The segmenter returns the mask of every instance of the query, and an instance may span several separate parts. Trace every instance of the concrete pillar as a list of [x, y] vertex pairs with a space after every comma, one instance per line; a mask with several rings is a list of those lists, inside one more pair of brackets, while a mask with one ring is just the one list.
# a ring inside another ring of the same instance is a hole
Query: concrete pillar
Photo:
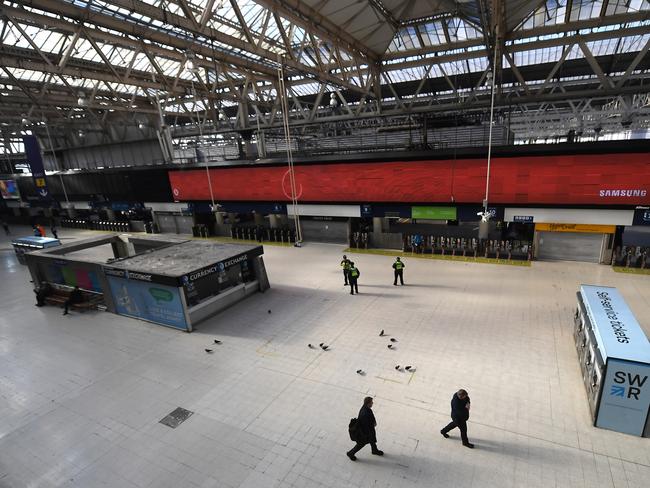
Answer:
[[269, 223], [271, 228], [275, 228], [279, 227], [279, 216], [276, 214], [270, 214], [269, 217]]
[[280, 218], [281, 225], [286, 226], [289, 224], [289, 220], [288, 215], [282, 214], [281, 213]]
[[263, 225], [264, 223], [264, 215], [258, 212], [254, 212], [254, 220], [256, 225]]
[[229, 220], [229, 224], [234, 225], [236, 222], [236, 214], [234, 213], [227, 213], [228, 219]]
[[74, 205], [69, 204], [67, 208], [67, 212], [68, 218], [73, 219], [76, 217], [76, 210], [74, 206]]
[[107, 207], [106, 212], [108, 220], [113, 221], [115, 220], [115, 213], [112, 209], [108, 209]]
[[215, 214], [216, 224], [221, 225], [225, 224], [224, 223], [224, 214], [220, 212], [215, 212]]
[[373, 233], [382, 233], [383, 231], [383, 225], [382, 218], [380, 217], [373, 217], [372, 222], [373, 220]]

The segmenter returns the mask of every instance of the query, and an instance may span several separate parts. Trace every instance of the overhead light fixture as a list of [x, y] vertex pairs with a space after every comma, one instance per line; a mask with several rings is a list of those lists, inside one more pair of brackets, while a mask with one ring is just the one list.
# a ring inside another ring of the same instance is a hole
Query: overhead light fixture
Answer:
[[82, 130], [80, 130], [78, 131], [78, 135], [80, 138], [84, 138], [85, 136], [85, 132]]
[[338, 105], [338, 101], [334, 93], [331, 93], [330, 98], [330, 106], [334, 108], [335, 107]]
[[146, 127], [145, 123], [141, 122], [138, 123], [138, 128], [142, 130], [143, 129]]
[[79, 95], [77, 102], [80, 107], [86, 107], [88, 104], [88, 100], [83, 92], [82, 91]]
[[185, 70], [191, 73], [193, 73], [197, 70], [197, 66], [195, 62], [195, 56], [193, 52], [191, 51], [187, 51], [186, 54]]

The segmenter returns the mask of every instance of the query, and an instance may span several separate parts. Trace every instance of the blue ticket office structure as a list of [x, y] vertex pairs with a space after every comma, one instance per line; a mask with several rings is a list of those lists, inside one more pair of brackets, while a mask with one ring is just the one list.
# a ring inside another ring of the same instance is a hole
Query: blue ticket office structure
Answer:
[[27, 262], [24, 255], [29, 252], [60, 246], [61, 243], [58, 239], [45, 237], [28, 236], [26, 237], [22, 237], [12, 240], [12, 244], [19, 263], [25, 265]]
[[586, 285], [581, 285], [577, 298], [578, 304], [574, 317], [574, 337], [590, 409], [595, 426], [638, 436], [650, 437], [650, 343], [631, 311], [616, 288]]

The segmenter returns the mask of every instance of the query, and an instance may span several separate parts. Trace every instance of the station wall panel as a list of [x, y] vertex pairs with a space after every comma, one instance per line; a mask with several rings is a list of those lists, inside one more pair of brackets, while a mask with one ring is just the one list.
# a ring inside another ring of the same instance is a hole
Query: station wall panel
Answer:
[[[646, 153], [625, 154], [521, 156], [493, 158], [491, 169], [489, 202], [495, 204], [650, 205], [650, 156]], [[297, 198], [302, 202], [313, 202], [480, 203], [484, 197], [487, 165], [485, 159], [459, 159], [451, 160], [308, 164], [295, 166]], [[287, 166], [272, 166], [214, 168], [210, 170], [214, 198], [219, 201], [290, 201], [290, 184]], [[211, 200], [205, 170], [169, 171], [169, 177], [174, 199], [178, 201]]]

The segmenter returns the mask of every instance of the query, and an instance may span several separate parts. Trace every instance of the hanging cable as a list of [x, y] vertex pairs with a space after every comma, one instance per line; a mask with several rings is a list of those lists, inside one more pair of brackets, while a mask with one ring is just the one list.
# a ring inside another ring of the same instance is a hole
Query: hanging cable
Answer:
[[291, 137], [289, 125], [289, 113], [284, 78], [282, 58], [278, 55], [278, 71], [279, 91], [278, 96], [280, 100], [283, 114], [283, 122], [287, 152], [288, 170], [290, 182], [291, 199], [293, 210], [294, 223], [296, 231], [296, 246], [299, 246], [302, 241], [302, 234], [300, 226], [299, 214], [297, 200], [296, 182], [294, 168]]
[[[194, 100], [194, 107], [197, 119], [198, 128], [199, 134], [199, 141], [197, 141], [195, 150], [198, 158], [199, 153], [198, 145], [199, 147], [199, 142], [203, 140], [202, 128], [197, 102], [197, 92], [196, 92], [193, 80], [189, 80], [191, 81], [192, 92]], [[213, 212], [215, 208], [215, 204], [213, 190], [211, 183], [211, 177], [207, 160], [204, 154], [204, 159], [207, 179], [211, 200], [211, 208]]]
[[489, 188], [491, 164], [492, 137], [493, 133], [494, 99], [495, 101], [496, 71], [496, 63], [498, 48], [497, 44], [495, 41], [493, 63], [492, 70], [491, 91], [490, 119], [487, 162], [487, 171], [486, 180], [485, 197], [483, 203], [484, 211], [484, 215], [488, 216], [488, 206]]
[[[45, 120], [43, 120], [50, 147], [51, 154], [55, 165], [56, 163], [56, 158], [53, 144], [49, 129], [48, 124]], [[66, 203], [69, 208], [69, 201], [67, 193], [64, 182], [62, 176], [59, 171], [58, 175], [62, 186], [62, 187]]]

